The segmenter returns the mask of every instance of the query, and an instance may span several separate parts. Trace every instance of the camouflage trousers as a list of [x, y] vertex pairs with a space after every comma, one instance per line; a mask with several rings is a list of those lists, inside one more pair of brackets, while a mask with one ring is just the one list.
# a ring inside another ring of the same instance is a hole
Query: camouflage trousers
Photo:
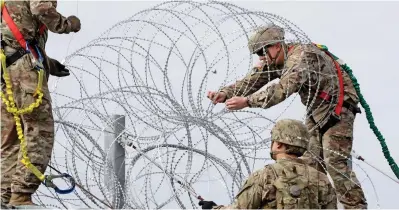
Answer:
[[334, 183], [338, 199], [342, 203], [346, 209], [362, 209], [367, 208], [367, 202], [363, 191], [354, 171], [352, 171], [351, 164], [349, 159], [353, 143], [353, 127], [355, 116], [351, 111], [343, 107], [341, 114], [341, 120], [336, 124], [330, 128], [326, 129], [325, 133], [321, 133], [319, 128], [316, 127], [316, 123], [312, 117], [307, 119], [306, 124], [311, 134], [308, 150], [301, 158], [321, 172], [326, 173], [325, 168], [326, 168]]
[[[18, 139], [15, 121], [13, 115], [7, 112], [5, 104], [1, 100], [1, 198], [3, 203], [8, 203], [12, 193], [28, 193], [33, 194], [38, 188], [41, 183], [39, 179], [28, 169], [21, 163], [22, 155], [20, 151], [20, 140]], [[27, 143], [27, 154], [32, 164], [38, 168], [38, 170], [44, 173], [51, 157], [54, 140], [54, 123], [52, 111], [51, 101], [46, 78], [43, 78], [43, 90], [44, 96], [42, 102], [39, 107], [33, 109], [33, 112], [20, 116], [24, 136]], [[37, 97], [34, 94], [37, 84], [38, 78], [38, 72], [33, 68], [31, 58], [32, 55], [28, 54], [18, 60], [7, 68], [11, 81], [14, 100], [18, 108], [24, 108], [35, 102]], [[2, 90], [5, 94], [5, 84], [2, 84]]]

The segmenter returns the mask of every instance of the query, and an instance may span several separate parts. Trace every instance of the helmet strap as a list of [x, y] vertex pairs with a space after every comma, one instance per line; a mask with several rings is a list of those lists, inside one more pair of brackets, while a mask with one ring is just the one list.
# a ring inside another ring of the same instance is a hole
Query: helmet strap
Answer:
[[272, 65], [277, 66], [277, 65], [276, 61], [283, 47], [283, 44], [282, 46], [274, 57], [271, 56], [269, 51], [268, 50], [266, 46], [263, 47], [263, 51], [266, 53], [269, 58], [270, 58], [271, 62], [269, 65], [270, 66]]

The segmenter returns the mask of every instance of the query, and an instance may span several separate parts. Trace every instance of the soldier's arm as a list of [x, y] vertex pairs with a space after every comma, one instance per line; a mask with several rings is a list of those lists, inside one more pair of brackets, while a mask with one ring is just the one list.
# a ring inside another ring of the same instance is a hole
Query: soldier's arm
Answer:
[[279, 82], [268, 87], [264, 90], [251, 95], [248, 97], [248, 101], [249, 107], [269, 108], [284, 101], [286, 98], [290, 97], [293, 93], [298, 92], [301, 87], [306, 81], [308, 77], [308, 73], [309, 63], [312, 62], [309, 58], [310, 56], [305, 56], [302, 54], [295, 56], [290, 56], [286, 63], [285, 70]]
[[37, 16], [38, 18], [51, 32], [56, 33], [62, 34], [63, 33], [70, 33], [71, 31], [71, 22], [65, 17], [59, 13], [56, 9], [56, 1], [31, 0], [30, 3], [30, 9], [33, 15]]
[[227, 206], [221, 205], [213, 207], [213, 209], [259, 209], [263, 203], [263, 198], [268, 197], [266, 194], [270, 193], [269, 190], [265, 189], [264, 184], [267, 181], [263, 174], [259, 171], [253, 174], [249, 177], [240, 191], [237, 195], [235, 200], [232, 204]]
[[258, 67], [253, 68], [251, 72], [242, 79], [235, 82], [237, 83], [223, 87], [220, 91], [226, 93], [226, 99], [230, 99], [234, 96], [247, 96], [257, 91], [269, 82], [279, 77], [280, 75], [281, 70], [274, 69], [268, 68], [266, 64], [262, 65], [264, 66], [258, 68]]

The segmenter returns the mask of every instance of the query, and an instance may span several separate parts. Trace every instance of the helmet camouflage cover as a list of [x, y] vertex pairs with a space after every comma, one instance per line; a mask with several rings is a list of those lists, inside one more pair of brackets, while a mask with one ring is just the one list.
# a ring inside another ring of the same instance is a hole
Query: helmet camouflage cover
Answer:
[[307, 128], [302, 122], [298, 120], [288, 119], [285, 119], [278, 121], [272, 129], [271, 132], [271, 140], [285, 144], [307, 149], [307, 147], [310, 136], [309, 132]]
[[258, 27], [255, 31], [253, 35], [249, 38], [248, 46], [251, 54], [255, 53], [267, 45], [276, 43], [281, 41], [284, 40], [285, 33], [283, 28], [273, 24], [268, 24], [270, 25], [262, 26]]

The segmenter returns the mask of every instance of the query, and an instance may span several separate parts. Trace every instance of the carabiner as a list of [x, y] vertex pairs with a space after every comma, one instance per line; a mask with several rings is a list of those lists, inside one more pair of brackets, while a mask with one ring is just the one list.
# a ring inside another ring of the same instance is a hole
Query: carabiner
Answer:
[[40, 47], [39, 49], [38, 45], [35, 45], [35, 48], [39, 58], [39, 62], [42, 63], [43, 63], [44, 59], [40, 51]]
[[[60, 175], [46, 175], [44, 180], [43, 183], [46, 187], [49, 187], [54, 189], [56, 193], [61, 194], [68, 194], [75, 190], [76, 183], [72, 176], [71, 176], [68, 174], [64, 173]], [[71, 187], [67, 189], [63, 189], [63, 190], [57, 187], [52, 181], [53, 179], [57, 179], [55, 178], [67, 178], [72, 186]]]
[[29, 48], [29, 42], [27, 41], [26, 40], [25, 49], [27, 53], [31, 53], [30, 49]]
[[[37, 45], [38, 44], [35, 44], [33, 50], [35, 50], [38, 56], [36, 59], [34, 55], [32, 61], [32, 64], [36, 70], [41, 71], [39, 70], [44, 69], [43, 63], [44, 59]], [[26, 49], [25, 49], [27, 53], [32, 53], [30, 49], [29, 48], [30, 43], [27, 40], [26, 43]]]

